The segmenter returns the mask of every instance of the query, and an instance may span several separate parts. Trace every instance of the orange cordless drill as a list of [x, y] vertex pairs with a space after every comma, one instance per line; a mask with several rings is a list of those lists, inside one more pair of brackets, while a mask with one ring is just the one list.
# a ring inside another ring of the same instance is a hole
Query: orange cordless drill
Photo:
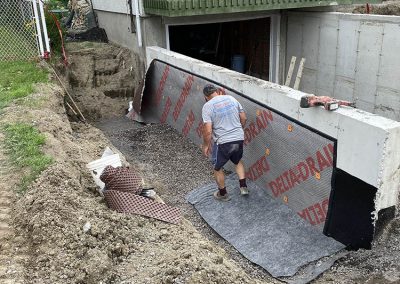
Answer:
[[332, 111], [337, 109], [342, 105], [346, 106], [355, 107], [355, 103], [347, 101], [339, 100], [326, 96], [321, 96], [307, 95], [302, 97], [301, 98], [300, 103], [300, 107], [303, 108], [307, 108], [317, 106], [322, 106], [327, 110]]

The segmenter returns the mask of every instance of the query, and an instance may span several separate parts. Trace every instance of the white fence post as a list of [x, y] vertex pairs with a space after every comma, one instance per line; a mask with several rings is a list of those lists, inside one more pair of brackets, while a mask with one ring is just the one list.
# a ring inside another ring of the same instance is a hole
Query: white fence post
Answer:
[[36, 31], [38, 39], [40, 51], [40, 56], [43, 57], [44, 55], [44, 50], [42, 37], [42, 33], [40, 24], [40, 20], [37, 7], [37, 2], [36, 0], [32, 0], [33, 7], [34, 13], [34, 19], [36, 26]]
[[50, 53], [50, 47], [48, 35], [46, 21], [43, 6], [43, 2], [40, 0], [39, 0], [40, 16], [40, 17], [42, 21], [42, 25], [45, 42], [46, 47], [46, 51]]

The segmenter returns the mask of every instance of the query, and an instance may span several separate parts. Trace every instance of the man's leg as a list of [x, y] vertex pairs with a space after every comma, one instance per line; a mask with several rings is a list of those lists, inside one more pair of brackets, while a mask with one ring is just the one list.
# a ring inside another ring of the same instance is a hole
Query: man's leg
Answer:
[[227, 191], [225, 185], [225, 177], [224, 173], [222, 169], [218, 170], [214, 170], [214, 176], [218, 187], [218, 191], [214, 192], [214, 196], [217, 200], [221, 200], [226, 201], [230, 200], [230, 198], [227, 193]]
[[248, 195], [249, 193], [248, 189], [247, 188], [246, 180], [245, 175], [245, 170], [244, 165], [242, 161], [238, 161], [240, 162], [236, 165], [236, 172], [239, 178], [240, 190], [241, 194], [244, 195]]
[[225, 185], [225, 177], [224, 173], [222, 169], [223, 165], [227, 162], [224, 151], [224, 147], [219, 147], [217, 144], [214, 149], [213, 154], [214, 176], [218, 187], [218, 191], [215, 192], [214, 195], [215, 198], [221, 200], [225, 200], [225, 201], [230, 199], [227, 194], [227, 191]]
[[245, 179], [245, 170], [244, 165], [242, 161], [239, 161], [237, 165], [236, 166], [236, 172], [240, 180], [241, 179]]
[[232, 148], [231, 161], [236, 165], [235, 169], [239, 179], [240, 189], [241, 194], [244, 195], [248, 195], [249, 193], [246, 182], [245, 171], [244, 165], [241, 159], [242, 159], [243, 153], [243, 142], [236, 143], [234, 148]]
[[221, 189], [225, 188], [225, 177], [224, 173], [222, 169], [218, 170], [220, 171], [214, 170], [214, 176], [219, 189]]

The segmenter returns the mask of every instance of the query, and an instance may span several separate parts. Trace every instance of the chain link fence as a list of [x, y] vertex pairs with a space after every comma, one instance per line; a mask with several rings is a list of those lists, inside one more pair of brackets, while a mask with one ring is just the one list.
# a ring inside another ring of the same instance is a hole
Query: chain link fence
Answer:
[[39, 56], [35, 17], [34, 15], [33, 2], [30, 0], [0, 0], [0, 61], [23, 60], [36, 58]]

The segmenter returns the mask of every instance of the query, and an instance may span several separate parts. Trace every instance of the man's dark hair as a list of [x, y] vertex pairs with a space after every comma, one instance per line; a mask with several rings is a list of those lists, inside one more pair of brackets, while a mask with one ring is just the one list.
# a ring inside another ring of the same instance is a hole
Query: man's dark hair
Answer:
[[209, 97], [212, 93], [217, 92], [218, 89], [213, 85], [211, 84], [207, 84], [203, 89], [203, 94], [208, 97], [208, 95]]

